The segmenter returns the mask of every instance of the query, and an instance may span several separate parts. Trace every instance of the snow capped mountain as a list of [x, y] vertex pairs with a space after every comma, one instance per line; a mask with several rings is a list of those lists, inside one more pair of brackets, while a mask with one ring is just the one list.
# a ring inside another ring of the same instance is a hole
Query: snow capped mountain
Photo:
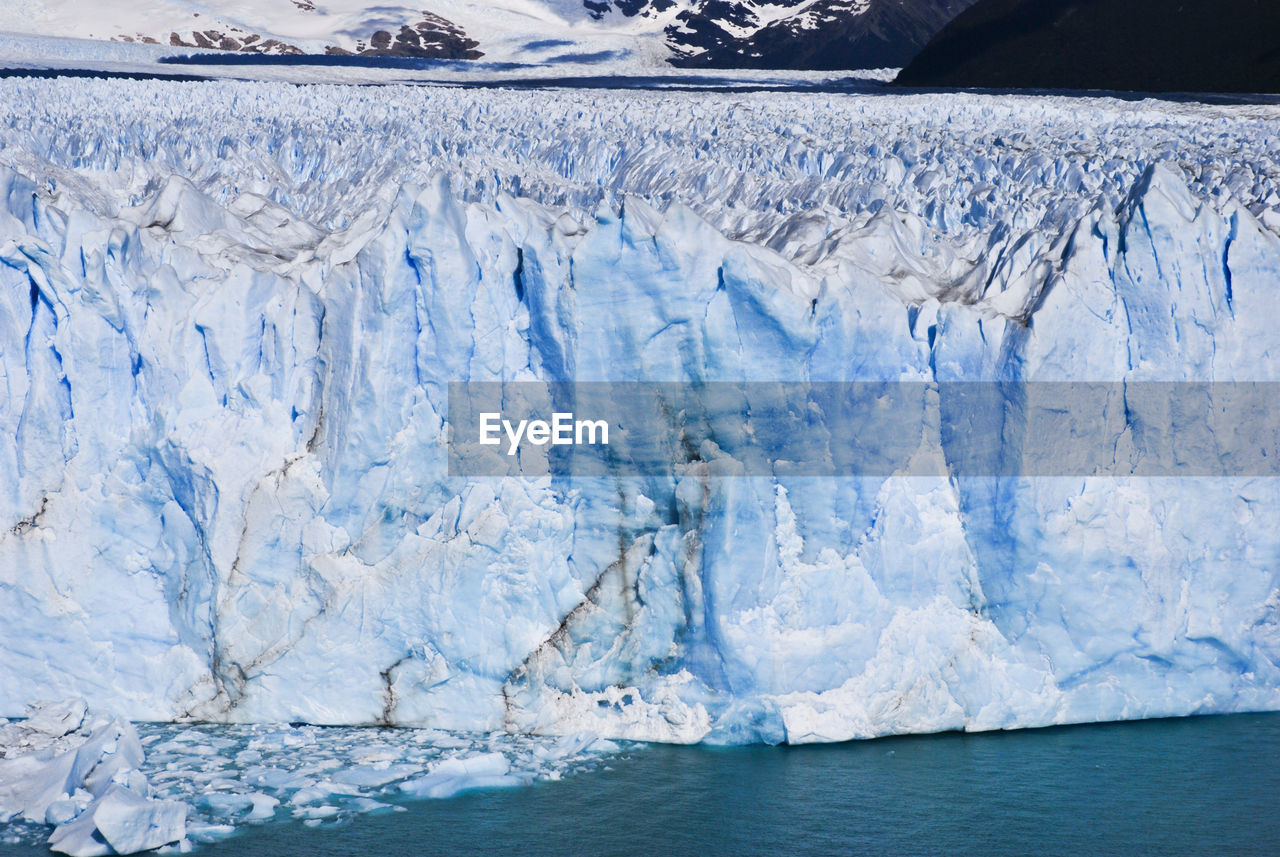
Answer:
[[17, 0], [0, 8], [0, 31], [152, 43], [170, 46], [272, 54], [315, 53], [522, 61], [539, 61], [555, 54], [585, 54], [607, 59], [625, 53], [688, 66], [833, 69], [901, 66], [957, 12], [966, 7], [968, 0], [601, 0], [444, 0], [418, 5], [375, 4], [359, 0], [284, 0], [196, 2], [192, 0], [103, 0], [90, 6], [78, 0]]
[[105, 0], [89, 8], [76, 0], [18, 0], [16, 7], [8, 4], [0, 12], [0, 30], [47, 35], [165, 44], [173, 46], [273, 54], [302, 53], [337, 53], [464, 58], [479, 56], [474, 42], [459, 26], [442, 15], [409, 6], [374, 4], [344, 0], [317, 4], [311, 0], [265, 0], [261, 2], [228, 2], [201, 3], [190, 0]]
[[850, 57], [856, 57], [860, 68], [901, 67], [938, 31], [973, 0], [806, 0], [777, 4], [707, 0], [678, 14], [666, 30], [668, 41], [677, 54], [676, 64], [694, 67], [733, 67], [834, 69], [849, 68]]

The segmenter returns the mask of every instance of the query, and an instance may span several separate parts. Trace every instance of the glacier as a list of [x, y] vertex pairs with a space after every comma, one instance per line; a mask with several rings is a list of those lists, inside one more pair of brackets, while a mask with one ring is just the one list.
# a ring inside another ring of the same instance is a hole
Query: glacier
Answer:
[[[1274, 478], [721, 477], [731, 453], [690, 456], [671, 477], [495, 478], [448, 475], [447, 384], [459, 381], [1277, 381], [1273, 297], [1280, 266], [1280, 107], [1030, 96], [538, 91], [534, 90], [0, 79], [0, 426], [0, 636], [0, 716], [19, 717], [30, 700], [77, 696], [131, 720], [376, 725], [674, 742], [802, 742], [1280, 708], [1280, 486]], [[504, 777], [496, 758], [433, 772], [418, 788], [449, 790], [449, 776]], [[1116, 447], [1128, 425], [1100, 422], [1098, 444]]]

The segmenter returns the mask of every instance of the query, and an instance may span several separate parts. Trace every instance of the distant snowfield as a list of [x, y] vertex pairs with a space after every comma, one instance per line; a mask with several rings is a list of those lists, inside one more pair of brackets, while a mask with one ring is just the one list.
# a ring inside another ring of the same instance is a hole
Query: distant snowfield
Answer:
[[[607, 2], [588, 7], [578, 0], [437, 0], [427, 8], [362, 0], [289, 0], [194, 2], [187, 0], [102, 0], [90, 4], [79, 0], [18, 0], [0, 6], [0, 32], [46, 37], [257, 52], [268, 54], [350, 52], [404, 48], [402, 34], [415, 41], [410, 50], [427, 47], [441, 55], [482, 55], [485, 62], [562, 63], [584, 57], [626, 68], [669, 68], [674, 49], [695, 50], [666, 28], [680, 26], [677, 16], [700, 9], [697, 0], [635, 5], [627, 15]], [[716, 21], [726, 39], [748, 35], [788, 17], [796, 17], [798, 28], [813, 26], [803, 18], [814, 0], [775, 4], [750, 0], [732, 8], [699, 10]], [[870, 5], [864, 1], [839, 11], [857, 17]]]
[[[665, 62], [664, 55], [633, 51], [628, 45], [613, 44], [608, 36], [593, 34], [584, 45], [562, 42], [531, 48], [524, 46], [510, 59], [488, 56], [478, 60], [433, 60], [358, 58], [350, 65], [322, 64], [331, 61], [302, 58], [295, 63], [287, 57], [268, 58], [264, 63], [254, 56], [203, 49], [34, 35], [0, 30], [0, 71], [49, 70], [95, 71], [110, 74], [181, 76], [212, 79], [276, 81], [301, 84], [324, 83], [361, 85], [407, 83], [430, 83], [475, 85], [550, 78], [650, 77], [663, 79], [652, 86], [739, 88], [813, 86], [829, 83], [840, 86], [882, 83], [893, 79], [897, 69], [876, 69], [835, 72], [676, 69]], [[200, 63], [200, 57], [210, 57], [207, 64]]]
[[593, 21], [587, 8], [575, 0], [443, 0], [429, 4], [429, 11], [420, 6], [350, 0], [258, 0], [254, 2], [227, 0], [209, 4], [175, 0], [17, 0], [0, 8], [0, 31], [95, 40], [152, 40], [169, 47], [172, 38], [195, 45], [195, 33], [216, 33], [242, 42], [250, 37], [310, 53], [323, 53], [329, 48], [355, 50], [369, 46], [372, 35], [380, 30], [394, 35], [403, 27], [437, 16], [462, 29], [466, 36], [482, 41], [487, 59], [496, 60], [571, 52], [588, 43], [593, 51], [618, 49], [630, 54], [652, 54], [654, 59], [670, 55], [662, 40], [662, 29], [680, 7], [677, 3], [663, 17], [624, 17], [616, 12], [605, 21]]

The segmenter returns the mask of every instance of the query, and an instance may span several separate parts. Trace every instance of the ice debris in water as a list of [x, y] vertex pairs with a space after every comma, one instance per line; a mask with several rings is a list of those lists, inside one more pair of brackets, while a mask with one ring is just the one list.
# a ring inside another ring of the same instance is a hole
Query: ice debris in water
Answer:
[[472, 789], [518, 786], [592, 768], [595, 761], [620, 749], [619, 745], [586, 734], [549, 738], [497, 734], [470, 736], [436, 730], [266, 725], [131, 724], [121, 719], [90, 713], [82, 700], [30, 705], [27, 719], [0, 725], [0, 823], [7, 823], [0, 842], [38, 842], [46, 836], [51, 849], [78, 857], [134, 853], [163, 847], [180, 852], [233, 833], [237, 826], [280, 818], [301, 819], [306, 825], [339, 824], [360, 813], [404, 811], [397, 798], [447, 798]]
[[138, 733], [129, 722], [113, 717], [91, 715], [82, 700], [59, 703], [39, 703], [31, 706], [27, 720], [5, 725], [0, 731], [0, 822], [20, 817], [23, 821], [56, 825], [48, 841], [53, 850], [80, 857], [118, 853], [133, 853], [184, 840], [188, 811], [183, 803], [154, 797], [142, 767], [144, 752]]

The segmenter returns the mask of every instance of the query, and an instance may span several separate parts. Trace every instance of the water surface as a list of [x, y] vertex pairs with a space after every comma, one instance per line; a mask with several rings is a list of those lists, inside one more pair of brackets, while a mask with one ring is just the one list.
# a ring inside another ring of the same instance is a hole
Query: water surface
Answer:
[[[780, 855], [1236, 855], [1280, 854], [1280, 714], [1196, 718], [996, 733], [905, 737], [827, 746], [727, 748], [648, 746], [629, 750], [602, 769], [520, 789], [474, 793], [448, 800], [407, 802], [408, 812], [359, 817], [341, 826], [311, 828], [285, 821], [245, 828], [225, 841], [197, 847], [195, 854], [243, 857], [370, 855]], [[43, 853], [38, 849], [0, 846], [0, 856]]]

